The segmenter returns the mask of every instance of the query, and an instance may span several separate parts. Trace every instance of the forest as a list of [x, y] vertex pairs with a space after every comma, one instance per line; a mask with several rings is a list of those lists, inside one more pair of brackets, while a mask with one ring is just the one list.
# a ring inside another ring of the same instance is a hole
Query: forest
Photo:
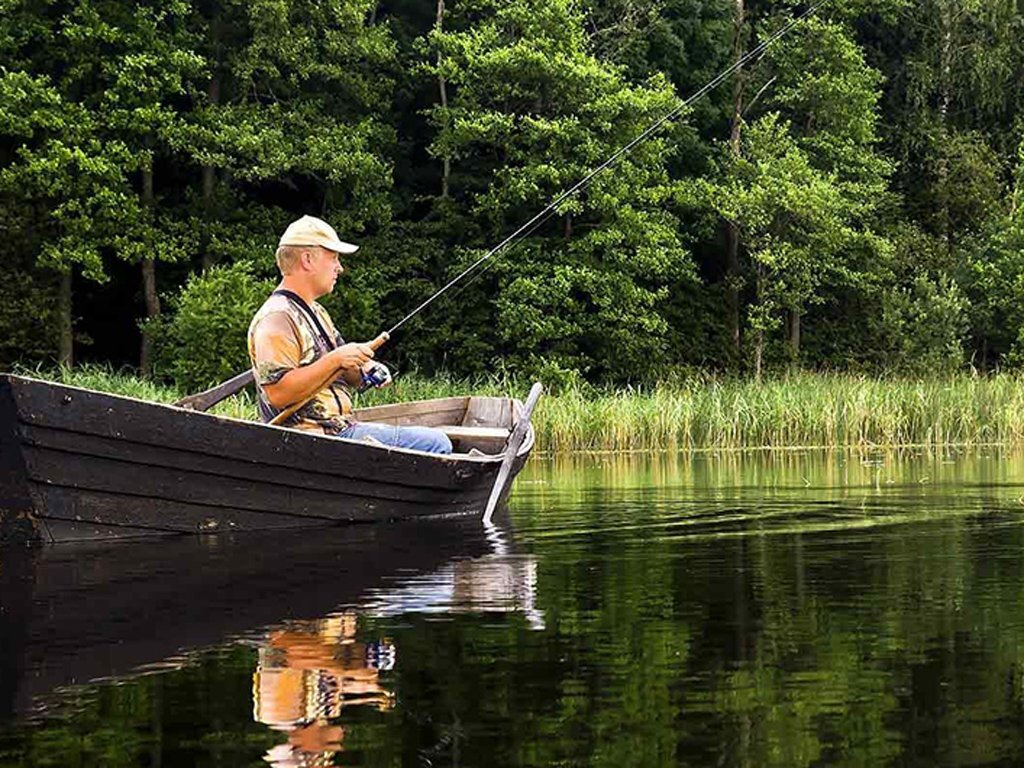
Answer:
[[755, 378], [791, 370], [912, 376], [1014, 370], [1024, 362], [1024, 10], [1018, 0], [829, 0], [711, 93], [680, 111], [686, 99], [809, 7], [789, 0], [379, 0], [0, 0], [0, 367], [109, 363], [190, 389], [218, 382], [248, 365], [244, 340], [249, 320], [277, 279], [273, 250], [286, 223], [306, 213], [323, 217], [359, 248], [326, 305], [347, 339], [367, 339], [386, 329], [645, 129], [675, 109], [680, 113], [526, 237], [402, 327], [386, 353], [400, 370], [460, 376], [500, 373], [619, 386], [716, 374]]

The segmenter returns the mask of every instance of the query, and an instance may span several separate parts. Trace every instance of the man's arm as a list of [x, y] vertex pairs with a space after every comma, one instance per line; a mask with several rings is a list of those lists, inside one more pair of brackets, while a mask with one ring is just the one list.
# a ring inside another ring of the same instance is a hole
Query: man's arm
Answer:
[[[360, 367], [374, 356], [374, 352], [367, 344], [349, 343], [335, 349], [308, 365], [300, 366], [297, 359], [297, 345], [292, 341], [295, 332], [287, 316], [283, 313], [273, 313], [263, 319], [255, 330], [255, 354], [258, 367], [261, 360], [272, 360], [281, 361], [283, 357], [291, 357], [292, 367], [275, 381], [262, 384], [263, 391], [270, 404], [277, 409], [282, 409], [308, 398], [326, 386], [341, 372], [347, 382], [353, 375], [356, 381], [360, 380]], [[282, 354], [282, 346], [295, 346], [295, 351], [290, 354]]]

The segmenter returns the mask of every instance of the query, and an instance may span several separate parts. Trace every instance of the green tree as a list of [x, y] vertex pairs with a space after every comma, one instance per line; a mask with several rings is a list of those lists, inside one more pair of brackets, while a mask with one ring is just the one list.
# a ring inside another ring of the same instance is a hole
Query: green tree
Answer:
[[[447, 107], [439, 103], [430, 113], [435, 132], [429, 148], [433, 156], [451, 159], [449, 191], [465, 230], [480, 237], [455, 243], [464, 249], [455, 269], [480, 253], [473, 248], [495, 243], [538, 211], [561, 190], [573, 184], [678, 103], [662, 76], [637, 87], [627, 83], [618, 69], [600, 62], [589, 52], [582, 13], [568, 0], [548, 3], [520, 0], [510, 3], [486, 2], [451, 8], [450, 26], [429, 35], [432, 62], [423, 67], [433, 79], [443, 72], [449, 90]], [[661, 311], [672, 287], [693, 274], [671, 207], [675, 187], [667, 172], [668, 140], [656, 137], [593, 182], [585, 195], [565, 202], [550, 222], [491, 267], [489, 286], [473, 289], [497, 297], [487, 319], [499, 349], [526, 370], [562, 369], [588, 372], [593, 377], [621, 380], [645, 377], [668, 359], [667, 324]]]
[[1002, 361], [1018, 367], [1024, 360], [1024, 141], [1021, 141], [1010, 191], [998, 205], [997, 212], [991, 216], [984, 229], [970, 241], [961, 278], [970, 301], [972, 327], [980, 365], [986, 365], [989, 360]]
[[[766, 336], [781, 327], [784, 311], [791, 316], [802, 314], [807, 306], [820, 300], [819, 290], [825, 283], [855, 280], [858, 259], [865, 253], [884, 252], [886, 243], [861, 225], [869, 204], [865, 201], [858, 207], [836, 175], [818, 170], [791, 134], [791, 125], [771, 113], [747, 127], [740, 157], [730, 164], [723, 181], [705, 185], [712, 206], [727, 219], [736, 223], [742, 233], [754, 276], [754, 301], [747, 321], [753, 334], [754, 374], [760, 380]], [[795, 355], [799, 337], [789, 336]]]
[[104, 255], [113, 254], [142, 263], [147, 308], [157, 311], [153, 265], [156, 258], [176, 258], [182, 249], [169, 222], [159, 225], [153, 188], [153, 164], [162, 133], [177, 115], [167, 100], [183, 91], [185, 78], [199, 67], [199, 59], [181, 46], [180, 19], [188, 7], [185, 3], [127, 5], [117, 2], [72, 1], [41, 4], [10, 2], [0, 22], [0, 45], [11, 68], [2, 74], [8, 114], [0, 120], [0, 132], [14, 141], [13, 158], [0, 175], [0, 184], [7, 195], [36, 211], [47, 227], [26, 220], [25, 229], [42, 231], [36, 242], [39, 263], [60, 273], [60, 361], [69, 364], [73, 361], [72, 274], [76, 266], [87, 279], [105, 281]]
[[816, 19], [807, 21], [769, 51], [770, 65], [758, 74], [763, 81], [754, 100], [769, 113], [753, 120], [743, 133], [734, 132], [723, 154], [719, 175], [703, 182], [711, 207], [736, 226], [752, 274], [748, 315], [755, 377], [763, 370], [766, 336], [784, 326], [789, 358], [794, 363], [800, 358], [801, 321], [809, 306], [822, 302], [824, 286], [857, 284], [891, 249], [874, 221], [885, 194], [889, 164], [876, 150], [880, 77], [867, 63], [845, 24]]

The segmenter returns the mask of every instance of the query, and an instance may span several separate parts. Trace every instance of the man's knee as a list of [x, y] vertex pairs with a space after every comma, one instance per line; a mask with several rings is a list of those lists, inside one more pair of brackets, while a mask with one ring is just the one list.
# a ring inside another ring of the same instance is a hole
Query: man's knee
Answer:
[[442, 454], [450, 454], [453, 449], [452, 443], [446, 434], [439, 430], [431, 428], [422, 428], [422, 434], [420, 439], [423, 446], [420, 450]]

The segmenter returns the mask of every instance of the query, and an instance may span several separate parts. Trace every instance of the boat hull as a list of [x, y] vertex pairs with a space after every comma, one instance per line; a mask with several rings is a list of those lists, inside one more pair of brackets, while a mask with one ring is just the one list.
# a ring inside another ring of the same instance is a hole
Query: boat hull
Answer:
[[[0, 536], [46, 542], [174, 533], [285, 529], [349, 522], [393, 520], [425, 516], [481, 513], [502, 463], [500, 455], [435, 455], [301, 432], [15, 376], [0, 376]], [[420, 404], [406, 418], [387, 419], [394, 406], [364, 412], [380, 411], [381, 419], [407, 423], [453, 418], [460, 397]], [[521, 468], [532, 446], [532, 438], [516, 458], [516, 472]], [[510, 401], [509, 419], [514, 419], [515, 401]]]

